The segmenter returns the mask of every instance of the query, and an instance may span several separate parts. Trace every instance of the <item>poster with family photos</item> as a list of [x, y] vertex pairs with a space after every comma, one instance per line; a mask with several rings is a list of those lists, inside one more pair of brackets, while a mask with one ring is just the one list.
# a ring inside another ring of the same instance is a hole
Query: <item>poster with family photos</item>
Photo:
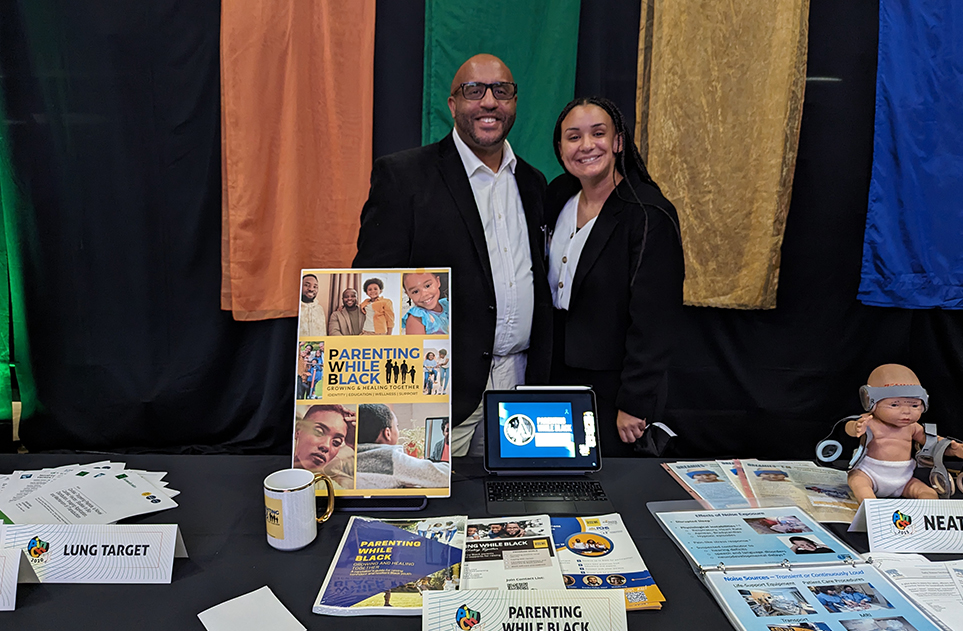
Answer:
[[[446, 497], [450, 495], [451, 307], [449, 301], [450, 269], [308, 269], [301, 272], [292, 453], [292, 467], [323, 473], [332, 479], [338, 496], [411, 496]], [[317, 492], [323, 495], [325, 487], [320, 483]]]

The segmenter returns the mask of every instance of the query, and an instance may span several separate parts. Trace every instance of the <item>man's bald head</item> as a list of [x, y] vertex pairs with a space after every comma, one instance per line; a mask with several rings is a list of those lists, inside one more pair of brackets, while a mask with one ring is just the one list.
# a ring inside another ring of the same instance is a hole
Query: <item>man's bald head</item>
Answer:
[[450, 94], [454, 94], [461, 84], [472, 81], [483, 81], [487, 83], [492, 83], [496, 81], [473, 78], [490, 74], [502, 77], [496, 80], [514, 82], [511, 71], [503, 61], [494, 55], [483, 53], [474, 56], [465, 61], [455, 74], [451, 85]]
[[896, 385], [920, 385], [920, 381], [916, 375], [912, 370], [905, 366], [897, 364], [884, 364], [873, 370], [867, 380], [867, 385], [874, 387], [884, 387]]

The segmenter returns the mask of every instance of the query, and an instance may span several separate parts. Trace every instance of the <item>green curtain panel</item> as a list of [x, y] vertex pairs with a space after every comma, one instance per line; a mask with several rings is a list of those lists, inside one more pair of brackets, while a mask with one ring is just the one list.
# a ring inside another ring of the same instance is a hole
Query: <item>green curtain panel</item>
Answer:
[[509, 139], [516, 153], [541, 171], [550, 179], [561, 172], [551, 144], [553, 127], [559, 112], [574, 96], [580, 0], [426, 0], [422, 142], [426, 144], [439, 140], [452, 130], [452, 119], [447, 104], [452, 78], [464, 60], [478, 53], [495, 54], [509, 66], [519, 87], [517, 117]]
[[18, 218], [23, 211], [25, 202], [16, 185], [10, 156], [6, 116], [2, 91], [0, 91], [0, 285], [0, 370], [0, 420], [9, 420], [12, 416], [12, 402], [14, 398], [14, 383], [19, 389], [19, 399], [22, 403], [21, 417], [26, 418], [32, 415], [36, 409], [36, 391], [30, 367], [24, 306], [22, 268], [19, 257]]

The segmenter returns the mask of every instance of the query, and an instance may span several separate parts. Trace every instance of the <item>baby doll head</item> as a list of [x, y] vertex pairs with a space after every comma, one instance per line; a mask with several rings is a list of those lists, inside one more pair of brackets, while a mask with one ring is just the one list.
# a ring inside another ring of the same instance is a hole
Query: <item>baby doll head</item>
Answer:
[[860, 387], [860, 396], [864, 409], [872, 413], [878, 420], [891, 425], [905, 425], [916, 423], [928, 406], [928, 394], [913, 371], [904, 366], [896, 364], [885, 364], [872, 371], [865, 386]]

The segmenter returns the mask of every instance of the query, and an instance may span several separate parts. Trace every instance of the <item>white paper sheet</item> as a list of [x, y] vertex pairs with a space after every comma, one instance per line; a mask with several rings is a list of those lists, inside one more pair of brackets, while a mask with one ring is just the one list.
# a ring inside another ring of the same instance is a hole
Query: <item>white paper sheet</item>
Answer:
[[953, 631], [963, 631], [963, 590], [960, 583], [955, 577], [953, 568], [948, 563], [935, 563], [920, 555], [876, 552], [863, 555], [872, 559], [875, 566], [925, 610]]
[[306, 629], [277, 598], [267, 585], [257, 590], [214, 606], [197, 615], [207, 631], [263, 631], [267, 629], [274, 631], [305, 631]]

